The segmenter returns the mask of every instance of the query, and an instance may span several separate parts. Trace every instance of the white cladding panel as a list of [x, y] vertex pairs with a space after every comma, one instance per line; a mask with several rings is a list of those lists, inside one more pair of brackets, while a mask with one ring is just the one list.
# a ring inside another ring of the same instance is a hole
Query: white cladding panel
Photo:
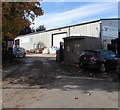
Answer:
[[76, 35], [81, 36], [88, 36], [95, 37], [99, 37], [100, 33], [100, 23], [98, 22], [94, 22], [96, 23], [91, 23], [77, 26], [74, 26], [70, 28], [70, 35], [72, 36]]
[[41, 33], [29, 35], [27, 35], [15, 38], [15, 40], [20, 39], [20, 47], [24, 47], [24, 48], [29, 50], [30, 49], [36, 48], [35, 47], [36, 45], [40, 45], [42, 47], [50, 47], [51, 45], [51, 40], [50, 42], [51, 38], [47, 35], [47, 31], [46, 33]]
[[[35, 48], [37, 44], [38, 46], [38, 44], [42, 47], [51, 47], [52, 45], [52, 34], [55, 34], [64, 32], [68, 33], [68, 28], [64, 28], [62, 29], [58, 29], [45, 32], [38, 33], [25, 35], [19, 37], [19, 35], [16, 39], [15, 37], [15, 40], [19, 39], [20, 41], [20, 45], [18, 46], [23, 47], [24, 47], [24, 48], [29, 50]], [[64, 37], [68, 36], [68, 35], [67, 33]]]

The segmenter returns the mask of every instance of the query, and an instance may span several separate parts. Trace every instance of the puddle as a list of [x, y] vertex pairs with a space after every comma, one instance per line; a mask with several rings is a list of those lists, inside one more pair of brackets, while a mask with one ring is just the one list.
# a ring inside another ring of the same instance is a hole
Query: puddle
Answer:
[[25, 63], [33, 63], [35, 61], [30, 61], [32, 60], [28, 61], [25, 61]]
[[50, 64], [47, 62], [43, 62], [43, 64]]
[[33, 64], [31, 63], [26, 63], [25, 66], [31, 66]]

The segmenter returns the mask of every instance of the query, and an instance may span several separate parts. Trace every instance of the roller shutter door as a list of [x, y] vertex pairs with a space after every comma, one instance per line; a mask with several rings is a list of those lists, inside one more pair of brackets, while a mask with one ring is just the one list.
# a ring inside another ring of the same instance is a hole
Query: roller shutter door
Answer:
[[53, 46], [60, 48], [60, 42], [63, 42], [63, 38], [66, 37], [67, 37], [67, 33], [63, 33], [61, 34], [57, 34], [53, 35]]

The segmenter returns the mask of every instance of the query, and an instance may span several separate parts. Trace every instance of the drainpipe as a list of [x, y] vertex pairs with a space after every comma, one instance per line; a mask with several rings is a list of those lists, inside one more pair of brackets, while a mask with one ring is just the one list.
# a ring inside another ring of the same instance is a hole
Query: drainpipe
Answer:
[[69, 27], [69, 31], [68, 29], [69, 33], [69, 34], [68, 34], [70, 38], [70, 26]]
[[102, 25], [101, 21], [99, 22], [100, 26], [100, 37], [99, 35], [100, 39], [101, 49], [103, 49], [103, 45], [102, 38]]

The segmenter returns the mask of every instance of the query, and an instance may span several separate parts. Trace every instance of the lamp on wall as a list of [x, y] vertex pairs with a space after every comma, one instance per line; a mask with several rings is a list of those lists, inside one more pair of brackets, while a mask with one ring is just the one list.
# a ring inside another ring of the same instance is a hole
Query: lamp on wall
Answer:
[[97, 32], [98, 31], [98, 27], [96, 27]]

